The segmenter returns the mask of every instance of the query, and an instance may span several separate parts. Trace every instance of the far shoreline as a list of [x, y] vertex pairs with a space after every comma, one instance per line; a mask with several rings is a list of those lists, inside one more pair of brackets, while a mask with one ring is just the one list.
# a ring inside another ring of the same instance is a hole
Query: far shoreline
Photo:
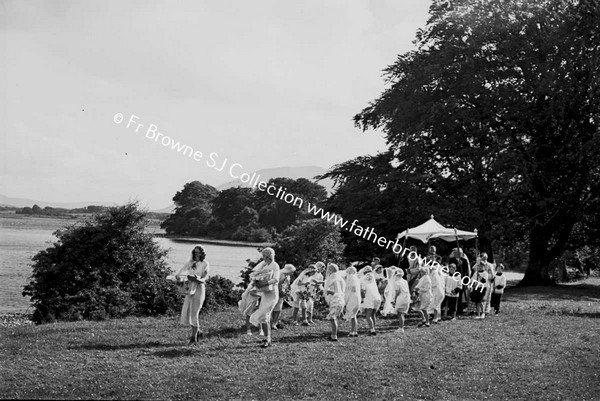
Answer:
[[238, 241], [215, 239], [210, 239], [195, 237], [176, 236], [160, 233], [154, 233], [153, 236], [156, 237], [165, 238], [177, 242], [198, 243], [202, 243], [214, 245], [225, 246], [236, 246], [255, 247], [259, 247], [261, 248], [275, 245], [271, 242], [252, 242]]

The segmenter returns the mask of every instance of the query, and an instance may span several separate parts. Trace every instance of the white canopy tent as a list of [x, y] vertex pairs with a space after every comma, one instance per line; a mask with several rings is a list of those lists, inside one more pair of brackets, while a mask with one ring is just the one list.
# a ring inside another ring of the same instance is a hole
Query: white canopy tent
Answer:
[[430, 219], [424, 223], [416, 227], [408, 229], [399, 234], [398, 235], [398, 239], [407, 238], [411, 238], [419, 240], [425, 243], [432, 239], [438, 238], [450, 242], [460, 240], [465, 240], [477, 238], [477, 230], [470, 232], [472, 231], [459, 230], [455, 228], [447, 228], [443, 226], [435, 220], [433, 215], [431, 215]]

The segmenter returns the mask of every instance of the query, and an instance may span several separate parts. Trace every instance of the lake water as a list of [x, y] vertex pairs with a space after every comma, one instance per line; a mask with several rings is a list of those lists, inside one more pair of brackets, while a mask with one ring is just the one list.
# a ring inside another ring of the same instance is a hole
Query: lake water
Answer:
[[[73, 223], [69, 220], [31, 217], [22, 218], [14, 215], [0, 215], [0, 313], [13, 312], [26, 312], [30, 305], [28, 297], [23, 297], [21, 293], [24, 286], [28, 281], [32, 271], [31, 264], [31, 259], [37, 252], [50, 246], [56, 239], [53, 235], [54, 230]], [[255, 259], [260, 256], [255, 247], [202, 244], [206, 251], [208, 260], [211, 266], [211, 275], [220, 275], [231, 280], [236, 284], [241, 281], [240, 272], [246, 265], [246, 259]], [[172, 270], [177, 271], [189, 258], [195, 243], [174, 241], [170, 239], [157, 237], [156, 240], [160, 246], [171, 251], [166, 260]]]

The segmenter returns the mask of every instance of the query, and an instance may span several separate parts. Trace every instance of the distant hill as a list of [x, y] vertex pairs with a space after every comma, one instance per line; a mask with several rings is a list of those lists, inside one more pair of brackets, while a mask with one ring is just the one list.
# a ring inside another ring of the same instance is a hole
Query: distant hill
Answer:
[[[262, 181], [267, 181], [272, 178], [282, 177], [293, 178], [291, 179], [306, 178], [316, 183], [315, 176], [324, 174], [328, 171], [322, 167], [314, 166], [305, 166], [303, 167], [283, 167], [265, 169], [256, 171]], [[238, 180], [234, 180], [223, 184], [216, 188], [220, 191], [234, 187], [249, 187], [249, 185], [245, 184]], [[331, 179], [327, 179], [318, 182], [318, 184], [324, 186], [329, 194], [332, 193], [334, 184]]]
[[27, 207], [31, 207], [36, 204], [42, 208], [46, 207], [70, 209], [81, 208], [91, 205], [100, 206], [113, 206], [115, 203], [102, 202], [98, 201], [76, 202], [49, 202], [37, 200], [28, 199], [24, 198], [14, 198], [5, 196], [0, 193], [0, 206], [11, 206], [20, 208]]
[[157, 210], [153, 210], [152, 212], [159, 213], [174, 213], [176, 206], [173, 204], [171, 204], [171, 205], [161, 209]]

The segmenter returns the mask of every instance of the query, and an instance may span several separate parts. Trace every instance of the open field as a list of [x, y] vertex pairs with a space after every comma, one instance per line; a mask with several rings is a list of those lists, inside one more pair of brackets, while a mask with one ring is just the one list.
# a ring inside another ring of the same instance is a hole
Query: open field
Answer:
[[585, 281], [553, 288], [509, 288], [505, 296], [501, 314], [481, 321], [469, 318], [434, 325], [430, 328], [417, 328], [415, 315], [410, 316], [405, 337], [396, 333], [396, 320], [378, 319], [379, 333], [374, 338], [366, 335], [366, 323], [361, 319], [361, 337], [346, 337], [348, 327], [343, 325], [339, 343], [327, 342], [329, 322], [318, 319], [316, 327], [289, 326], [275, 333], [273, 348], [260, 349], [260, 337], [242, 335], [240, 315], [233, 309], [200, 315], [206, 336], [196, 347], [185, 346], [188, 329], [178, 325], [176, 318], [132, 318], [102, 322], [80, 322], [0, 328], [0, 395], [7, 398], [232, 399], [334, 399], [479, 400], [483, 399], [596, 400], [600, 391], [600, 279], [592, 278]]

